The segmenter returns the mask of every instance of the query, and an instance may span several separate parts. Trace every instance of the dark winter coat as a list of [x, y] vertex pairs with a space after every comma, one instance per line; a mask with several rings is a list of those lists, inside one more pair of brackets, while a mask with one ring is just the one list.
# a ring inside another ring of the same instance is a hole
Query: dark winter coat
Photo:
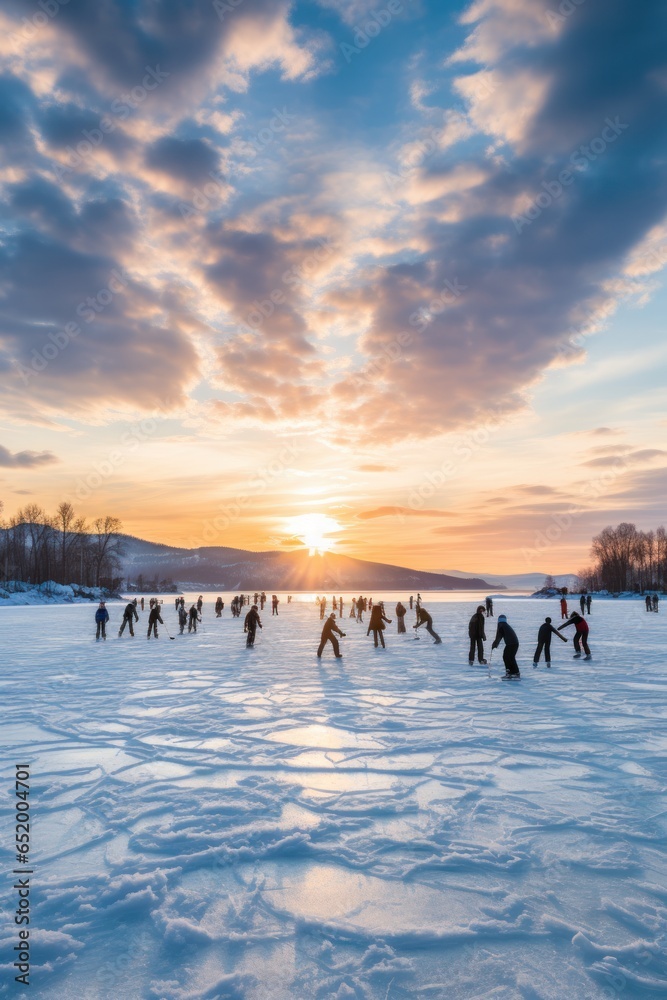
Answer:
[[371, 630], [384, 630], [385, 627], [384, 622], [390, 623], [390, 620], [384, 616], [380, 604], [373, 605], [371, 612], [368, 629]]
[[138, 622], [139, 618], [136, 606], [132, 601], [126, 607], [124, 611], [124, 618], [130, 621], [134, 617]]
[[97, 608], [95, 615], [95, 622], [100, 623], [104, 622], [105, 623], [109, 621], [109, 611], [105, 608]]
[[474, 640], [486, 640], [485, 629], [485, 615], [481, 612], [476, 612], [471, 618], [469, 624], [469, 637]]
[[433, 623], [432, 617], [422, 606], [417, 609], [417, 625], [418, 627], [425, 624], [431, 628]]
[[337, 625], [335, 619], [328, 618], [326, 621], [321, 634], [321, 640], [325, 641], [331, 638], [332, 633], [334, 632], [342, 636], [344, 634]]
[[549, 645], [551, 640], [551, 634], [559, 635], [558, 629], [557, 629], [550, 623], [545, 622], [540, 627], [538, 631], [538, 642]]
[[396, 606], [395, 612], [398, 618], [406, 616], [406, 609], [400, 601]]
[[506, 646], [518, 646], [519, 642], [518, 638], [513, 628], [506, 622], [499, 622], [497, 628], [497, 632], [491, 648], [495, 648], [499, 646], [501, 640], [505, 642]]
[[254, 632], [258, 626], [262, 629], [260, 618], [258, 612], [253, 609], [251, 609], [246, 615], [244, 622], [244, 631]]
[[148, 621], [150, 625], [154, 624], [159, 621], [160, 623], [164, 624], [161, 616], [160, 609], [160, 605], [155, 605], [150, 612]]

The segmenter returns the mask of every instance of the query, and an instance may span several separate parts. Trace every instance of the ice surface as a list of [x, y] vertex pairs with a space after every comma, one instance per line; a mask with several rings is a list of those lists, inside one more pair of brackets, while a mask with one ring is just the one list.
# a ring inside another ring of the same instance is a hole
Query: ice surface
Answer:
[[[467, 623], [477, 601], [427, 600], [443, 645], [386, 628], [387, 650], [375, 650], [363, 626], [344, 617], [343, 660], [315, 657], [321, 624], [314, 603], [281, 603], [278, 618], [265, 613], [255, 649], [245, 649], [242, 624], [226, 611], [216, 620], [208, 594], [199, 633], [146, 642], [144, 614], [134, 639], [116, 636], [122, 605], [110, 604], [109, 640], [95, 644], [92, 605], [1, 608], [3, 788], [8, 789], [15, 762], [31, 761], [34, 880], [33, 998], [141, 1000], [397, 1000], [409, 997], [450, 1000], [541, 1000], [667, 997], [667, 892], [665, 855], [667, 763], [665, 617], [646, 613], [641, 602], [595, 602], [590, 620], [593, 661], [571, 660], [572, 648], [554, 639], [552, 670], [531, 668], [537, 628], [547, 613], [558, 623], [557, 602], [495, 598], [495, 612], [506, 611], [520, 638], [521, 685], [499, 684], [499, 652], [491, 670], [467, 665]], [[5, 919], [1, 933], [2, 995], [13, 995], [12, 924]], [[0, 845], [8, 867], [14, 867], [8, 811], [4, 809]], [[177, 632], [173, 602], [165, 601], [165, 619], [172, 635]]]

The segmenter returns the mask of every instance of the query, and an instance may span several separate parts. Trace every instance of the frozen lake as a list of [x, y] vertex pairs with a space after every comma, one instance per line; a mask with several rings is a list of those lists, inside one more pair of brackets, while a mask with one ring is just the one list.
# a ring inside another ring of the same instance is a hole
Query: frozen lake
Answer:
[[[15, 763], [31, 763], [33, 898], [31, 997], [145, 1000], [400, 1000], [542, 1000], [667, 997], [666, 761], [667, 619], [645, 612], [643, 602], [595, 601], [590, 621], [593, 661], [572, 660], [572, 646], [553, 641], [553, 669], [531, 667], [537, 629], [547, 613], [559, 624], [558, 602], [496, 597], [494, 613], [506, 612], [520, 637], [521, 683], [501, 683], [498, 652], [492, 670], [467, 664], [467, 624], [478, 596], [429, 595], [427, 605], [444, 643], [435, 647], [425, 633], [397, 636], [395, 620], [386, 630], [387, 650], [375, 650], [363, 626], [343, 616], [343, 660], [315, 657], [321, 625], [313, 601], [281, 602], [277, 619], [265, 608], [255, 649], [246, 651], [241, 620], [213, 615], [213, 595], [207, 594], [199, 633], [146, 642], [146, 612], [133, 639], [116, 637], [122, 605], [112, 605], [108, 641], [94, 643], [94, 605], [2, 608], [2, 787], [13, 785]], [[12, 924], [3, 920], [1, 994], [15, 994]], [[13, 832], [4, 809], [0, 846], [8, 868], [13, 865]], [[165, 598], [165, 621], [173, 636], [177, 631], [173, 599]], [[487, 654], [497, 621], [489, 618]]]

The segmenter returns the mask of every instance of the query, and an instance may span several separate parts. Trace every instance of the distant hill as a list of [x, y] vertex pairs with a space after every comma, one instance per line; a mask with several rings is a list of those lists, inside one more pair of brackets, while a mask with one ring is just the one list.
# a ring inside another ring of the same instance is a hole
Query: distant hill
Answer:
[[[547, 575], [546, 573], [533, 572], [521, 574], [484, 574], [484, 578], [493, 586], [513, 590], [524, 590], [533, 592], [541, 588]], [[562, 574], [553, 576], [558, 586], [571, 588], [576, 578], [575, 574]], [[446, 569], [442, 573], [457, 578], [467, 578], [470, 574], [463, 571]]]
[[145, 579], [173, 579], [183, 589], [217, 588], [232, 591], [243, 591], [260, 589], [277, 591], [328, 590], [334, 591], [423, 590], [488, 590], [490, 585], [484, 579], [425, 572], [357, 559], [331, 552], [321, 555], [310, 556], [306, 550], [254, 552], [224, 547], [180, 548], [149, 542], [126, 535], [120, 535], [123, 543], [122, 571], [127, 582], [134, 583], [141, 573]]

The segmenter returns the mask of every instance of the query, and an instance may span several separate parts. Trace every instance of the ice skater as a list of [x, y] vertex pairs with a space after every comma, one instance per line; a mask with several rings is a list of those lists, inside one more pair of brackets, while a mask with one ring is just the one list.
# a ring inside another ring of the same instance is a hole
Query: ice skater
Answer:
[[368, 635], [373, 631], [375, 649], [378, 648], [378, 638], [383, 649], [385, 644], [383, 633], [385, 626], [384, 622], [388, 624], [392, 621], [385, 616], [383, 607], [381, 603], [376, 603], [371, 610], [367, 634]]
[[365, 609], [364, 600], [363, 596], [359, 595], [361, 596], [357, 599], [357, 622], [363, 622], [363, 613]]
[[503, 659], [505, 667], [505, 676], [520, 678], [520, 672], [516, 660], [516, 656], [519, 646], [519, 640], [513, 628], [509, 625], [506, 615], [502, 614], [498, 616], [497, 632], [492, 646], [492, 650], [498, 647], [501, 641], [504, 641]]
[[561, 619], [567, 619], [568, 615], [568, 610], [567, 601], [564, 595], [560, 598]]
[[109, 620], [109, 614], [104, 601], [100, 601], [99, 605], [95, 612], [96, 634], [96, 642], [100, 639], [106, 640], [106, 624]]
[[397, 621], [397, 633], [406, 633], [405, 621], [405, 617], [407, 610], [400, 600], [396, 606], [395, 610]]
[[224, 604], [221, 597], [218, 597], [215, 604], [215, 611], [216, 617], [221, 617], [223, 608], [224, 608]]
[[586, 595], [582, 594], [579, 601], [580, 605], [580, 611], [582, 615], [584, 615], [586, 606]]
[[262, 628], [257, 605], [253, 604], [245, 617], [244, 624], [244, 633], [247, 633], [246, 647], [253, 647], [255, 642], [257, 627]]
[[275, 593], [272, 597], [272, 615], [278, 615], [278, 608], [279, 600]]
[[135, 598], [132, 602], [128, 603], [124, 611], [122, 623], [117, 636], [121, 637], [127, 624], [129, 631], [130, 636], [134, 637], [134, 629], [133, 627], [135, 619], [138, 623], [139, 617], [137, 607], [137, 599]]
[[349, 615], [350, 618], [356, 618], [357, 614], [357, 603], [356, 598], [353, 597], [351, 603], [351, 609]]
[[475, 651], [477, 652], [478, 662], [485, 665], [487, 661], [484, 657], [484, 653], [483, 642], [486, 641], [485, 628], [485, 605], [479, 605], [469, 622], [468, 633], [470, 639], [469, 656], [469, 665], [474, 665]]
[[485, 600], [485, 604], [486, 614], [487, 617], [494, 617], [493, 606], [493, 601], [491, 597], [487, 596]]
[[180, 634], [184, 634], [184, 629], [188, 622], [188, 613], [185, 609], [184, 604], [179, 603], [178, 610], [178, 616], [179, 630]]
[[587, 613], [589, 615], [591, 614], [591, 610], [592, 598], [590, 594], [589, 593], [586, 597], [586, 601]]
[[566, 638], [553, 626], [551, 617], [546, 617], [544, 622], [540, 627], [538, 631], [538, 640], [533, 661], [533, 667], [537, 668], [542, 652], [544, 651], [546, 666], [551, 668], [551, 654], [550, 647], [552, 634], [558, 636], [562, 641], [567, 642]]
[[[417, 603], [417, 622], [413, 627], [413, 629], [417, 629], [426, 624], [426, 630], [434, 638], [434, 644], [441, 644], [442, 641], [439, 635], [434, 631], [432, 618], [425, 608]], [[422, 599], [418, 594], [418, 602]]]
[[200, 616], [201, 616], [203, 604], [203, 596], [199, 595], [197, 602], [197, 610]]
[[342, 658], [339, 643], [334, 633], [344, 638], [346, 633], [342, 632], [336, 623], [336, 615], [332, 612], [326, 621], [321, 634], [321, 640], [317, 652], [317, 657], [321, 658], [325, 646], [327, 642], [331, 642], [334, 652], [335, 658]]
[[659, 613], [659, 596], [657, 592], [653, 596], [652, 605], [652, 609], [654, 613]]
[[589, 625], [585, 618], [573, 611], [570, 615], [569, 620], [559, 627], [558, 632], [571, 625], [575, 625], [575, 633], [573, 639], [575, 650], [574, 658], [581, 658], [581, 646], [585, 654], [584, 659], [589, 661], [592, 657], [588, 644]]
[[201, 621], [196, 604], [193, 604], [189, 610], [188, 615], [188, 633], [197, 632], [197, 623]]
[[154, 605], [149, 614], [148, 625], [147, 639], [151, 638], [151, 632], [153, 632], [156, 639], [158, 638], [157, 622], [164, 624], [163, 620], [161, 617], [161, 611], [160, 604], [156, 598]]
[[652, 611], [652, 600], [651, 595], [647, 593], [645, 597], [645, 603], [647, 613]]

